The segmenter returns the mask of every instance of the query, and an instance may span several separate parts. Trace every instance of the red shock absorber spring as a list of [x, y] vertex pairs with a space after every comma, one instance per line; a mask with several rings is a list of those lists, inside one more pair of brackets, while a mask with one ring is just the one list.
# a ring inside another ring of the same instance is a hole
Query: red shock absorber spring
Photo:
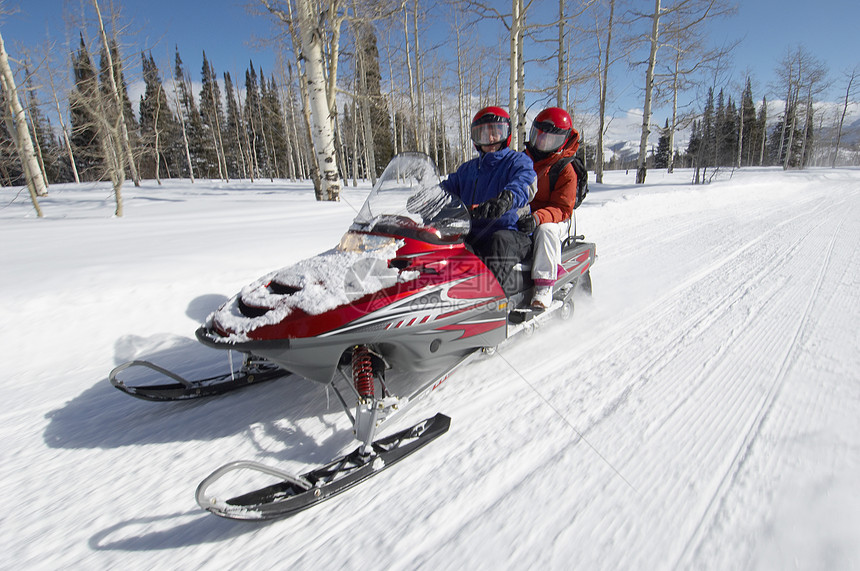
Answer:
[[353, 348], [352, 362], [353, 380], [356, 390], [362, 398], [372, 398], [374, 395], [374, 379], [372, 359], [369, 349], [366, 345], [360, 345]]

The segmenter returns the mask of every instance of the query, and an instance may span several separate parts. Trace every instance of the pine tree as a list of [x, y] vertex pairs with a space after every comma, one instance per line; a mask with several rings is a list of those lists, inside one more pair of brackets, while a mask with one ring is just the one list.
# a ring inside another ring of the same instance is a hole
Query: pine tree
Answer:
[[807, 114], [805, 128], [803, 135], [801, 164], [801, 168], [805, 168], [811, 164], [813, 156], [815, 139], [814, 134], [814, 108], [811, 104], [807, 106]]
[[225, 156], [228, 172], [233, 178], [239, 177], [248, 178], [247, 157], [244, 150], [245, 130], [235, 93], [231, 76], [229, 72], [224, 73], [225, 94], [227, 107], [224, 134]]
[[267, 88], [262, 90], [262, 108], [267, 140], [270, 146], [273, 164], [275, 171], [275, 176], [281, 178], [286, 176], [286, 168], [289, 150], [283, 112], [278, 94], [278, 87], [273, 75], [269, 79]]
[[72, 67], [75, 85], [70, 94], [70, 110], [71, 142], [79, 171], [82, 180], [97, 180], [103, 163], [100, 147], [97, 123], [94, 115], [92, 102], [98, 97], [99, 90], [96, 72], [86, 44], [81, 33], [79, 48], [72, 57]]
[[791, 124], [795, 110], [790, 105], [787, 116], [789, 123], [785, 124], [785, 118], [781, 118], [776, 124], [771, 132], [769, 149], [770, 149], [769, 159], [771, 164], [781, 164], [790, 167], [797, 167], [801, 166], [802, 156], [803, 134], [799, 129], [795, 128], [792, 133]]
[[224, 159], [222, 127], [225, 123], [223, 111], [221, 104], [221, 94], [214, 68], [208, 60], [204, 50], [202, 69], [202, 87], [199, 95], [200, 99], [200, 109], [201, 123], [203, 130], [203, 137], [206, 144], [204, 148], [204, 154], [208, 176], [212, 177], [216, 175], [222, 179], [228, 176]]
[[691, 132], [686, 151], [687, 159], [693, 163], [691, 164], [696, 164], [696, 159], [699, 153], [702, 142], [700, 131], [699, 122], [698, 120], [694, 120], [691, 127]]
[[245, 85], [246, 93], [243, 114], [249, 142], [249, 150], [252, 176], [257, 177], [261, 176], [265, 165], [265, 151], [263, 143], [262, 127], [260, 123], [260, 98], [257, 74], [252, 61], [245, 75]]
[[187, 173], [187, 167], [184, 169], [188, 175], [209, 176], [209, 171], [206, 159], [206, 142], [201, 118], [191, 88], [191, 82], [185, 70], [177, 47], [175, 57], [174, 79], [178, 93], [179, 112], [181, 115], [180, 122], [184, 124], [191, 164], [195, 173]]
[[725, 108], [719, 134], [720, 140], [720, 161], [719, 166], [734, 166], [736, 163], [738, 140], [738, 112], [735, 103], [729, 95]]
[[360, 64], [357, 71], [360, 75], [357, 82], [358, 90], [361, 101], [366, 101], [366, 106], [362, 106], [368, 114], [372, 133], [375, 166], [377, 177], [382, 172], [394, 154], [389, 113], [385, 100], [381, 93], [381, 75], [379, 65], [379, 56], [376, 34], [371, 24], [365, 22], [356, 25], [357, 43], [357, 48], [360, 52]]
[[32, 84], [32, 76], [27, 68], [25, 68], [27, 95], [28, 103], [27, 107], [32, 133], [32, 138], [40, 167], [45, 177], [45, 185], [52, 183], [67, 182], [71, 180], [71, 174], [60, 161], [60, 148], [54, 136], [50, 119], [43, 114], [36, 96], [36, 90]]
[[758, 147], [758, 140], [759, 130], [757, 126], [756, 111], [752, 93], [751, 81], [749, 77], [742, 95], [741, 110], [741, 115], [743, 127], [741, 142], [741, 158], [740, 166], [749, 166], [754, 164], [755, 151]]
[[715, 166], [716, 152], [716, 131], [714, 115], [714, 95], [713, 88], [709, 88], [708, 94], [699, 127], [699, 140], [694, 158], [695, 168], [694, 182], [697, 184], [705, 182], [708, 167]]
[[182, 143], [178, 125], [168, 102], [168, 98], [161, 80], [158, 68], [151, 54], [147, 57], [144, 53], [141, 53], [143, 79], [145, 84], [145, 91], [141, 98], [139, 107], [141, 142], [144, 150], [141, 162], [141, 178], [161, 178], [162, 174], [169, 177], [174, 173], [178, 176], [182, 169]]
[[758, 131], [757, 148], [758, 158], [756, 163], [760, 166], [765, 166], [770, 163], [767, 160], [767, 156], [766, 152], [768, 140], [767, 135], [767, 98], [763, 96], [763, 100], [762, 104], [757, 122], [757, 133]]
[[[122, 68], [121, 61], [115, 41], [112, 38], [109, 43], [114, 70], [114, 77], [117, 78], [117, 86], [121, 102], [123, 113], [123, 117], [126, 123], [130, 136], [136, 136], [138, 125], [133, 112], [131, 102], [129, 98], [127, 85]], [[108, 58], [103, 48], [100, 52], [100, 70], [99, 74], [101, 91], [107, 99], [110, 95], [110, 82], [107, 76], [108, 66]]]
[[670, 137], [669, 132], [670, 128], [667, 119], [659, 137], [657, 150], [654, 156], [654, 168], [668, 168], [671, 150], [669, 146], [670, 142]]
[[[19, 155], [12, 135], [7, 127], [7, 121], [0, 121], [0, 186], [26, 185], [26, 181], [24, 178]], [[0, 88], [0, 109], [8, 109], [8, 104], [6, 100], [5, 93]]]

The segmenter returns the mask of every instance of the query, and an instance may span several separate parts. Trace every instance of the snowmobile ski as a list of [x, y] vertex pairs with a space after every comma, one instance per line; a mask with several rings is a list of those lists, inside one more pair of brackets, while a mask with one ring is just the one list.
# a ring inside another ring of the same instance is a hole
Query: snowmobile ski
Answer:
[[[259, 463], [247, 461], [232, 462], [221, 467], [201, 482], [196, 491], [196, 500], [201, 507], [221, 517], [239, 520], [268, 520], [289, 516], [311, 507], [344, 491], [375, 475], [448, 431], [450, 424], [450, 418], [440, 413], [434, 417], [427, 419], [407, 429], [375, 441], [366, 453], [361, 445], [350, 453], [334, 460], [328, 464], [299, 476], [293, 475]], [[281, 478], [281, 482], [224, 501], [206, 495], [207, 489], [227, 473], [237, 470], [250, 470]]]
[[[143, 360], [134, 360], [120, 365], [112, 370], [109, 375], [110, 383], [118, 389], [134, 397], [149, 401], [168, 401], [183, 400], [218, 395], [254, 384], [272, 380], [288, 375], [289, 372], [269, 362], [257, 359], [248, 362], [238, 371], [196, 380], [189, 380], [156, 364]], [[156, 372], [158, 377], [167, 377], [175, 382], [156, 384], [130, 385], [117, 377], [120, 373], [132, 367], [143, 367]]]

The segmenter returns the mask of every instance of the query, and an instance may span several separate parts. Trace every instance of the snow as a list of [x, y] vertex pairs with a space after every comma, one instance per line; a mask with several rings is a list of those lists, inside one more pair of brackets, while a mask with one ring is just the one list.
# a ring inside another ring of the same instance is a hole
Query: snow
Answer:
[[[399, 282], [418, 278], [419, 272], [401, 272], [396, 268], [389, 268], [387, 264], [402, 243], [394, 239], [381, 239], [375, 236], [361, 241], [362, 236], [351, 234], [343, 239], [338, 247], [270, 273], [244, 288], [226, 304], [214, 312], [207, 320], [214, 320], [232, 334], [225, 338], [231, 342], [248, 341], [247, 334], [258, 327], [278, 323], [298, 309], [309, 315], [317, 315], [353, 301], [367, 294], [376, 292]], [[245, 317], [239, 307], [239, 297], [254, 307], [273, 308], [263, 315], [256, 317]], [[297, 291], [289, 295], [273, 294], [267, 286], [273, 282]]]
[[0, 478], [5, 502], [0, 534], [1, 568], [172, 569], [468, 568], [631, 569], [853, 569], [860, 562], [860, 170], [743, 169], [706, 186], [689, 186], [690, 172], [649, 172], [647, 185], [633, 185], [634, 173], [610, 172], [577, 212], [577, 229], [597, 244], [593, 299], [578, 301], [574, 317], [507, 344], [494, 355], [473, 360], [385, 432], [442, 412], [453, 418], [450, 432], [365, 484], [296, 517], [263, 524], [221, 520], [196, 506], [194, 490], [202, 479], [229, 460], [253, 460], [297, 472], [353, 447], [346, 418], [320, 385], [299, 379], [277, 381], [201, 402], [149, 403], [120, 394], [106, 379], [111, 367], [138, 356], [184, 371], [226, 370], [225, 354], [193, 342], [193, 331], [207, 315], [256, 278], [335, 247], [362, 203], [370, 186], [345, 187], [342, 203], [315, 203], [309, 184], [279, 181], [173, 182], [125, 187], [126, 216], [115, 219], [108, 185], [54, 186], [42, 204], [47, 219], [35, 220], [25, 193], [3, 190], [0, 211], [0, 344], [3, 348]]

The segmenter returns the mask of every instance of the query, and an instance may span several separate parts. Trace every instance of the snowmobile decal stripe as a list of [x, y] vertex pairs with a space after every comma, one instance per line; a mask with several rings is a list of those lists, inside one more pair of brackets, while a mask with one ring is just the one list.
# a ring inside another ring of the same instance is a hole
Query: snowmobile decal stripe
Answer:
[[440, 330], [459, 331], [463, 331], [463, 334], [459, 338], [462, 339], [482, 334], [505, 325], [506, 319], [498, 319], [500, 320], [478, 323], [463, 323], [444, 326], [439, 327]]

